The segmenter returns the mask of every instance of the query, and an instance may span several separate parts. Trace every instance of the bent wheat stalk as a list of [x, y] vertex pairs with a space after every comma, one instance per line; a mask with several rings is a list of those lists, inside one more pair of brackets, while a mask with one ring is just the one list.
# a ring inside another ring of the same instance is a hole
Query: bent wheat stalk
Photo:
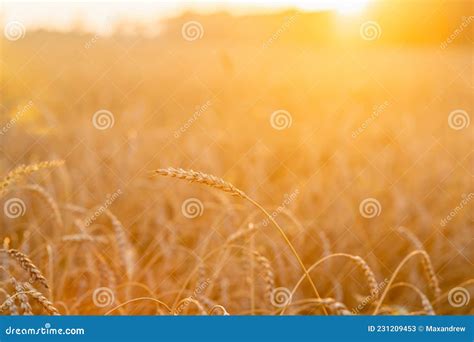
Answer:
[[52, 168], [60, 166], [64, 164], [64, 160], [55, 160], [51, 161], [44, 161], [39, 163], [28, 165], [21, 165], [17, 167], [8, 173], [0, 182], [0, 196], [2, 196], [8, 192], [11, 185], [17, 183], [26, 176], [39, 170], [43, 169]]
[[[239, 189], [230, 183], [218, 177], [193, 170], [185, 170], [181, 168], [168, 168], [166, 169], [158, 169], [152, 172], [158, 175], [176, 178], [206, 185], [220, 190], [229, 193], [234, 196], [245, 199], [261, 211], [272, 223], [280, 233], [294, 255], [311, 286], [317, 298], [321, 299], [316, 287], [299, 255], [290, 241], [284, 231], [268, 212], [259, 204]], [[323, 307], [324, 313], [327, 314], [327, 310]]]
[[415, 250], [409, 254], [402, 260], [393, 273], [381, 296], [373, 313], [373, 315], [377, 315], [386, 296], [390, 289], [390, 288], [394, 282], [395, 279], [403, 267], [409, 260], [417, 255], [421, 255], [424, 259], [426, 257], [427, 253], [423, 250]]
[[37, 281], [43, 285], [44, 287], [49, 288], [47, 282], [46, 278], [44, 277], [42, 273], [39, 269], [26, 255], [15, 249], [0, 249], [0, 253], [5, 253], [12, 259], [18, 262], [21, 267], [22, 268], [29, 273], [30, 277], [31, 277], [32, 281]]
[[[366, 276], [372, 299], [374, 299], [378, 297], [377, 281], [376, 280], [374, 274], [368, 264], [360, 257], [345, 253], [335, 253], [324, 257], [320, 259], [314, 263], [308, 268], [308, 272], [310, 272], [316, 268], [319, 265], [333, 258], [337, 257], [341, 257], [346, 258], [352, 261], [363, 271], [365, 276]], [[298, 281], [291, 292], [290, 298], [293, 298], [294, 295], [304, 279], [303, 275]], [[288, 307], [292, 302], [290, 299], [281, 310], [280, 315], [283, 315]]]

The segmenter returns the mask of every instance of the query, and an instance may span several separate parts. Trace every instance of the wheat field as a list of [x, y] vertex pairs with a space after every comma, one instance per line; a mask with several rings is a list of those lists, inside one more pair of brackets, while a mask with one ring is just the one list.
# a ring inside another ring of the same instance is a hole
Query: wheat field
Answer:
[[[252, 32], [253, 39], [225, 39], [199, 16], [205, 33], [198, 39], [183, 39], [181, 23], [189, 19], [185, 15], [160, 38], [118, 32], [109, 37], [76, 31], [64, 33], [34, 30], [15, 42], [1, 37], [1, 72], [0, 219], [0, 314], [105, 315], [395, 315], [474, 314], [471, 296], [474, 291], [473, 186], [473, 131], [469, 116], [473, 111], [472, 50], [465, 46], [370, 45], [366, 40], [353, 45], [324, 46], [282, 37], [304, 19], [290, 17], [284, 30], [278, 30], [279, 17], [271, 29]], [[228, 20], [217, 15], [217, 23]]]

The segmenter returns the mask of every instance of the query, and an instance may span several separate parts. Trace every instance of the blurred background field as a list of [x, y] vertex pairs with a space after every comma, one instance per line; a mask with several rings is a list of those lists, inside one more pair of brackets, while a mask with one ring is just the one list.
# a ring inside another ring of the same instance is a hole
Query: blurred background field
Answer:
[[[306, 266], [334, 252], [361, 256], [373, 270], [378, 283], [385, 285], [399, 263], [413, 250], [423, 248], [430, 256], [443, 296], [433, 295], [418, 258], [411, 259], [396, 279], [419, 287], [438, 314], [473, 314], [471, 279], [474, 273], [473, 208], [473, 124], [472, 3], [466, 1], [370, 1], [353, 11], [343, 6], [321, 10], [300, 6], [295, 9], [223, 10], [208, 3], [204, 12], [192, 11], [146, 23], [122, 17], [113, 18], [95, 14], [92, 25], [83, 12], [65, 27], [46, 26], [43, 20], [23, 19], [23, 36], [13, 40], [4, 35], [0, 43], [1, 102], [0, 169], [3, 176], [18, 165], [56, 159], [66, 160], [61, 168], [36, 173], [23, 182], [42, 185], [58, 205], [61, 219], [58, 223], [45, 201], [17, 186], [0, 199], [3, 207], [9, 198], [18, 198], [26, 205], [20, 217], [0, 216], [0, 236], [5, 246], [26, 252], [52, 283], [48, 296], [63, 314], [103, 314], [132, 298], [153, 297], [171, 305], [189, 295], [208, 310], [220, 304], [231, 314], [276, 314], [283, 308], [267, 298], [268, 272], [260, 270], [250, 251], [256, 251], [267, 259], [274, 273], [274, 286], [292, 290], [302, 273], [279, 233], [245, 202], [209, 188], [168, 179], [150, 177], [149, 170], [170, 166], [202, 171], [232, 182], [272, 213], [288, 235]], [[360, 305], [369, 294], [363, 273], [348, 260], [335, 258], [311, 272], [320, 296], [341, 302], [353, 313], [372, 313], [375, 304]], [[383, 302], [386, 314], [426, 313], [415, 290], [402, 286], [391, 289]], [[118, 218], [126, 234], [134, 265], [127, 271], [109, 219], [103, 214], [85, 228], [80, 224], [116, 193], [108, 209]], [[245, 249], [231, 248], [229, 253], [200, 261], [211, 250], [222, 247], [230, 235], [246, 229], [251, 222], [258, 232], [239, 242]], [[142, 314], [168, 313], [143, 299], [120, 307], [112, 313]], [[64, 236], [85, 233], [106, 238], [106, 243], [65, 241]], [[289, 314], [322, 314], [321, 305], [290, 305]], [[109, 287], [114, 299], [105, 307], [94, 302], [95, 289]], [[197, 218], [182, 214], [184, 201], [196, 198], [201, 205]], [[292, 297], [293, 302], [313, 297], [310, 286], [304, 281]], [[105, 109], [114, 123], [99, 130], [93, 116]], [[361, 204], [366, 199], [376, 199], [377, 215], [364, 214]], [[452, 305], [450, 290], [463, 287], [463, 305]], [[2, 17], [5, 25], [16, 17], [8, 16], [15, 4], [9, 3]], [[199, 313], [194, 305], [187, 305], [178, 314]], [[418, 238], [421, 244], [399, 231], [401, 226]], [[31, 9], [63, 6], [34, 3]], [[22, 273], [8, 265], [18, 278]], [[184, 29], [191, 22], [193, 31]]]

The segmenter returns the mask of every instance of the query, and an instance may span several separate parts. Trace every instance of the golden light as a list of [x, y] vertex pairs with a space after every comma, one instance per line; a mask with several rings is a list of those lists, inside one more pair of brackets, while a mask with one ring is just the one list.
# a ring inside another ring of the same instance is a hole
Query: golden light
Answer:
[[353, 15], [362, 13], [366, 9], [368, 5], [371, 0], [312, 0], [301, 0], [292, 2], [297, 8], [308, 11], [329, 10], [335, 11], [340, 14], [345, 15]]

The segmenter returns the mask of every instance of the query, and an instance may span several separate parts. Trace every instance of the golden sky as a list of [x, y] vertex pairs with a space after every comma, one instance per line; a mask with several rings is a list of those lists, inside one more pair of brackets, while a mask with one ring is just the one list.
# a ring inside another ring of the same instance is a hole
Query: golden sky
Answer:
[[2, 11], [1, 20], [5, 22], [16, 20], [31, 28], [42, 27], [61, 29], [68, 29], [80, 22], [85, 28], [96, 31], [103, 31], [106, 19], [108, 24], [122, 20], [127, 20], [145, 23], [151, 23], [162, 17], [177, 15], [184, 10], [192, 10], [200, 12], [208, 12], [224, 10], [237, 14], [256, 12], [265, 12], [293, 8], [310, 11], [327, 10], [332, 10], [342, 15], [355, 15], [364, 11], [372, 0], [265, 0], [190, 1], [179, 0], [167, 1], [76, 1], [36, 1], [2, 1]]

